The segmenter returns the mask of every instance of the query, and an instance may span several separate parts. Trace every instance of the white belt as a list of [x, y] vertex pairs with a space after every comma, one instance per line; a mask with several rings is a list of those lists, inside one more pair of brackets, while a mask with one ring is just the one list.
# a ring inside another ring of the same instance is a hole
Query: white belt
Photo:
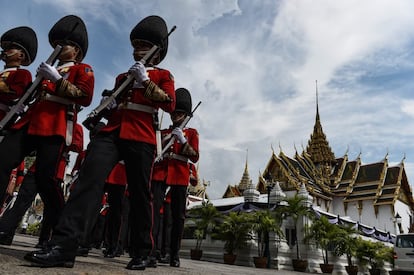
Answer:
[[125, 109], [139, 111], [153, 114], [152, 113], [156, 112], [156, 109], [150, 106], [146, 105], [129, 102], [125, 103], [123, 103], [119, 105], [119, 109]]
[[66, 105], [74, 104], [75, 103], [71, 100], [61, 97], [53, 95], [46, 93], [43, 98], [45, 100], [54, 102]]
[[10, 109], [11, 108], [7, 105], [6, 104], [0, 103], [0, 110], [6, 112], [8, 112]]
[[166, 154], [165, 157], [166, 158], [179, 160], [184, 162], [188, 162], [189, 159], [188, 158], [181, 155], [174, 153], [170, 152]]
[[[65, 140], [66, 145], [68, 146], [72, 144], [73, 136], [74, 123], [73, 119], [67, 119], [66, 131]], [[43, 98], [45, 100], [54, 102], [59, 103], [65, 105], [70, 105], [75, 104], [74, 102], [68, 99], [53, 95], [46, 93]], [[70, 110], [71, 111], [68, 110], [70, 116], [74, 117], [74, 111]]]

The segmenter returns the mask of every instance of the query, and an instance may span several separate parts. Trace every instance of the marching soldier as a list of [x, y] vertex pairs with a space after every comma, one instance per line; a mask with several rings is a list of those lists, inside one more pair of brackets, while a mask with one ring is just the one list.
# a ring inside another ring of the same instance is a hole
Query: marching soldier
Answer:
[[6, 182], [11, 170], [15, 167], [28, 155], [34, 150], [36, 154], [35, 181], [45, 206], [50, 210], [48, 217], [52, 227], [56, 224], [64, 205], [64, 198], [60, 180], [56, 176], [60, 160], [64, 151], [72, 142], [73, 131], [77, 115], [78, 105], [87, 106], [91, 103], [94, 85], [94, 77], [92, 69], [89, 65], [81, 63], [87, 52], [88, 42], [86, 28], [82, 20], [78, 17], [71, 15], [62, 18], [53, 26], [49, 33], [49, 42], [54, 48], [58, 44], [63, 47], [58, 57], [59, 62], [57, 68], [42, 62], [36, 72], [44, 79], [38, 87], [40, 95], [30, 107], [26, 114], [11, 127], [10, 131], [0, 144], [0, 182], [1, 186]]
[[[1, 58], [5, 63], [4, 69], [0, 73], [0, 121], [6, 115], [10, 108], [14, 103], [14, 101], [19, 99], [23, 94], [32, 81], [32, 76], [30, 72], [22, 67], [30, 65], [36, 57], [38, 44], [37, 38], [35, 33], [30, 27], [17, 27], [5, 32], [1, 37], [1, 46], [2, 50], [1, 54]], [[4, 177], [0, 182], [0, 201], [3, 201], [8, 182]]]
[[[181, 240], [184, 228], [187, 194], [187, 188], [190, 182], [190, 162], [195, 163], [199, 160], [199, 139], [197, 130], [193, 128], [186, 128], [182, 129], [179, 127], [187, 116], [191, 116], [192, 108], [191, 96], [188, 90], [184, 88], [180, 88], [176, 90], [176, 109], [171, 113], [172, 127], [162, 130], [163, 143], [167, 143], [174, 135], [175, 140], [163, 157], [161, 161], [154, 166], [153, 180], [154, 204], [157, 208], [153, 212], [158, 213], [164, 199], [165, 190], [165, 186], [169, 186], [171, 199], [170, 205], [172, 222], [170, 241], [170, 266], [175, 267], [180, 267], [179, 253]], [[158, 220], [155, 224], [159, 224]], [[161, 189], [161, 191], [156, 190]]]
[[[93, 209], [100, 203], [104, 190], [103, 186], [107, 177], [119, 160], [124, 160], [127, 178], [130, 203], [130, 215], [129, 222], [131, 239], [128, 250], [132, 258], [125, 268], [133, 270], [144, 270], [148, 265], [148, 257], [153, 249], [152, 222], [152, 207], [150, 187], [150, 180], [156, 145], [155, 121], [157, 109], [161, 108], [167, 112], [173, 111], [175, 106], [174, 80], [169, 71], [155, 66], [165, 58], [168, 49], [167, 28], [165, 21], [160, 16], [149, 16], [140, 21], [131, 31], [130, 38], [133, 49], [133, 56], [136, 63], [129, 69], [128, 73], [122, 73], [116, 78], [115, 91], [129, 74], [133, 76], [134, 81], [114, 104], [110, 104], [111, 108], [107, 117], [108, 122], [88, 145], [88, 152], [81, 167], [78, 180], [71, 193], [58, 224], [53, 232], [50, 249], [35, 251], [26, 255], [25, 259], [44, 267], [58, 266], [73, 267], [78, 243], [78, 239], [82, 233], [86, 219], [96, 214], [85, 211], [85, 205], [89, 205]], [[161, 49], [152, 60], [148, 60], [145, 66], [139, 60], [155, 45]]]
[[[39, 192], [37, 184], [35, 178], [35, 172], [36, 162], [35, 160], [24, 176], [24, 174], [20, 177], [21, 184], [19, 188], [16, 200], [12, 208], [7, 210], [1, 218], [0, 221], [0, 244], [7, 245], [11, 245], [15, 232], [24, 215], [32, 203], [38, 192], [41, 196], [44, 194]], [[70, 151], [79, 153], [83, 148], [83, 129], [80, 124], [76, 124], [75, 131], [71, 146], [67, 147], [59, 162], [58, 168], [56, 172], [56, 179], [63, 183], [67, 164], [69, 163], [69, 153]], [[54, 209], [50, 209], [51, 205], [45, 205], [43, 212], [43, 215], [38, 244], [34, 247], [39, 248], [46, 247], [47, 243], [49, 240], [54, 225], [49, 222], [54, 220]], [[24, 169], [24, 161], [22, 161], [23, 167], [18, 170]]]

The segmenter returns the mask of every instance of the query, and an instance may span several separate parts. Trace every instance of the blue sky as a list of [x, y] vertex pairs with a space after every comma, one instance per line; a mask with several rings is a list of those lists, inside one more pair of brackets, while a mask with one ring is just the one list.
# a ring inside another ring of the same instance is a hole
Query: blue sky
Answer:
[[[89, 34], [89, 48], [84, 62], [93, 66], [96, 80], [94, 102], [80, 113], [80, 122], [99, 103], [101, 91], [113, 87], [115, 75], [127, 70], [133, 63], [129, 32], [144, 17], [154, 14], [162, 16], [170, 28], [176, 24], [177, 29], [170, 38], [167, 58], [159, 65], [173, 72], [177, 87], [185, 87], [191, 91], [194, 104], [202, 100], [202, 104], [188, 126], [199, 129], [201, 154], [198, 171], [202, 179], [209, 181], [208, 194], [213, 198], [221, 197], [228, 184], [239, 184], [243, 171], [248, 149], [248, 167], [253, 183], [257, 183], [259, 172], [264, 170], [274, 148], [278, 155], [280, 147], [286, 155], [293, 156], [296, 148], [300, 153], [307, 144], [315, 122], [315, 81], [318, 81], [320, 115], [324, 131], [336, 156], [341, 158], [347, 151], [351, 161], [361, 153], [362, 163], [380, 162], [387, 154], [391, 165], [399, 163], [403, 158], [410, 183], [414, 185], [414, 97], [412, 92], [414, 87], [414, 30], [414, 1], [352, 0], [287, 0], [283, 1], [217, 0], [117, 0], [58, 0], [4, 0], [0, 18], [1, 34], [11, 28], [24, 25], [32, 27], [37, 32], [39, 47], [37, 58], [29, 68], [34, 74], [38, 65], [48, 57], [52, 50], [47, 37], [49, 30], [57, 20], [68, 14], [78, 15], [85, 21]], [[169, 117], [166, 113], [163, 117], [164, 127], [169, 124]]]

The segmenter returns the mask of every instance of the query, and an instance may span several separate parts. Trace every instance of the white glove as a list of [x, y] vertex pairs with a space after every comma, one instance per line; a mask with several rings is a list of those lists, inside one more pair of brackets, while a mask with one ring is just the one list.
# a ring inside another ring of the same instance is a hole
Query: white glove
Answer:
[[128, 72], [132, 75], [134, 76], [134, 77], [138, 83], [142, 83], [145, 81], [149, 80], [145, 66], [140, 62], [138, 61], [130, 68]]
[[[114, 97], [111, 102], [108, 104], [106, 108], [109, 110], [113, 109], [117, 107], [117, 103]], [[109, 96], [103, 96], [100, 103], [101, 104], [109, 98]]]
[[27, 107], [23, 104], [22, 104], [17, 108], [16, 109], [16, 114], [19, 115], [25, 112], [25, 107]]
[[56, 68], [44, 62], [42, 62], [39, 66], [37, 70], [37, 73], [42, 76], [42, 77], [51, 81], [55, 83], [57, 81], [63, 77], [59, 74], [59, 73]]
[[187, 140], [184, 135], [182, 129], [178, 127], [177, 127], [172, 130], [172, 135], [174, 135], [179, 143], [184, 144], [188, 141]]

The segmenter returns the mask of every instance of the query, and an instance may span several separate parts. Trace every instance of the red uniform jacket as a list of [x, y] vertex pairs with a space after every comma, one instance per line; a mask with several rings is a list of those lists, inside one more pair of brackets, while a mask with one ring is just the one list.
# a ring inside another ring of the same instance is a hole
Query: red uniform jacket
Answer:
[[[108, 121], [107, 126], [101, 129], [101, 131], [111, 131], [120, 128], [120, 138], [130, 140], [149, 143], [150, 144], [156, 144], [154, 125], [153, 114], [134, 110], [122, 109], [113, 109], [109, 116], [107, 117]], [[156, 109], [160, 108], [168, 112], [172, 112], [175, 107], [175, 101], [174, 82], [173, 78], [168, 70], [157, 68], [147, 69], [151, 81], [168, 94], [173, 101], [171, 102], [160, 103], [154, 102], [144, 97], [144, 88], [132, 88], [126, 92], [121, 100], [123, 102], [130, 102], [150, 106]], [[120, 86], [127, 75], [125, 73], [119, 75], [116, 80], [115, 89]]]
[[[57, 169], [55, 173], [55, 178], [61, 181], [65, 180], [64, 179], [66, 167], [68, 163], [65, 155], [62, 155], [59, 161]], [[35, 160], [28, 170], [32, 173], [34, 174], [36, 170], [36, 160]], [[20, 185], [22, 181], [23, 181], [24, 175], [21, 179]], [[24, 161], [23, 162], [24, 164]]]
[[[152, 180], [160, 181], [164, 181], [168, 185], [179, 185], [188, 186], [190, 179], [190, 163], [179, 159], [171, 158], [167, 156], [162, 160], [154, 165]], [[188, 158], [191, 162], [196, 163], [199, 158], [199, 136], [197, 130], [192, 128], [184, 128], [183, 133], [186, 138], [189, 145], [193, 148], [197, 155], [189, 156], [183, 155], [183, 145], [175, 141], [172, 145], [167, 153], [172, 153]], [[162, 130], [161, 134], [162, 138], [171, 133], [172, 128]]]
[[108, 211], [109, 205], [107, 202], [108, 198], [108, 194], [109, 193], [105, 192], [102, 198], [101, 202], [101, 206], [102, 206], [100, 211], [100, 215], [105, 216], [106, 216]]
[[72, 144], [66, 149], [69, 151], [79, 153], [83, 151], [84, 144], [83, 131], [83, 126], [77, 123], [74, 127], [73, 134]]
[[6, 107], [12, 105], [12, 101], [17, 99], [21, 97], [32, 81], [32, 77], [30, 72], [25, 69], [20, 69], [15, 67], [13, 68], [9, 68], [4, 70], [0, 72], [0, 121], [8, 111]]
[[121, 161], [117, 163], [109, 175], [106, 180], [106, 183], [118, 185], [126, 186], [127, 182], [125, 166], [123, 161]]
[[[122, 160], [115, 165], [115, 166], [106, 180], [106, 183], [112, 184], [116, 184], [125, 186], [127, 182], [126, 175], [125, 166]], [[78, 154], [77, 158], [74, 165], [72, 169], [72, 176], [74, 176], [75, 172], [79, 170], [88, 150], [84, 150]]]
[[193, 163], [189, 163], [190, 167], [190, 184], [193, 186], [197, 186], [198, 182], [198, 173], [196, 167]]
[[[58, 166], [56, 173], [56, 178], [60, 180], [63, 180], [65, 175], [66, 168], [68, 163], [67, 155], [70, 151], [78, 153], [78, 158], [79, 156], [83, 150], [83, 129], [81, 125], [80, 124], [76, 124], [74, 128], [74, 133], [72, 141], [72, 144], [65, 148], [65, 153], [64, 153], [59, 161]], [[73, 175], [73, 171], [72, 169], [72, 173]]]
[[13, 169], [10, 176], [9, 184], [14, 184], [14, 188], [20, 185], [22, 182], [24, 178], [25, 161], [22, 161], [19, 166]]
[[65, 156], [62, 156], [59, 161], [58, 168], [56, 172], [56, 179], [63, 181], [64, 179], [66, 168], [68, 161]]
[[[67, 116], [67, 105], [49, 100], [44, 100], [41, 98], [30, 108], [27, 114], [23, 116], [21, 120], [16, 123], [13, 128], [18, 129], [29, 123], [28, 133], [33, 135], [46, 136], [58, 135], [64, 138], [66, 137]], [[89, 65], [80, 63], [72, 63], [70, 67], [64, 65], [57, 68], [66, 80], [73, 84], [85, 94], [85, 96], [75, 97], [65, 96], [64, 98], [82, 106], [89, 106], [91, 102], [94, 88], [94, 77], [92, 69]], [[44, 80], [41, 85], [42, 91], [52, 95], [56, 95], [56, 84], [51, 82], [48, 80]], [[76, 110], [73, 121], [76, 123]]]
[[169, 190], [164, 199], [164, 202], [160, 209], [160, 215], [163, 215], [165, 211], [164, 207], [166, 207], [165, 203], [166, 204], [170, 204], [171, 202], [171, 193]]

